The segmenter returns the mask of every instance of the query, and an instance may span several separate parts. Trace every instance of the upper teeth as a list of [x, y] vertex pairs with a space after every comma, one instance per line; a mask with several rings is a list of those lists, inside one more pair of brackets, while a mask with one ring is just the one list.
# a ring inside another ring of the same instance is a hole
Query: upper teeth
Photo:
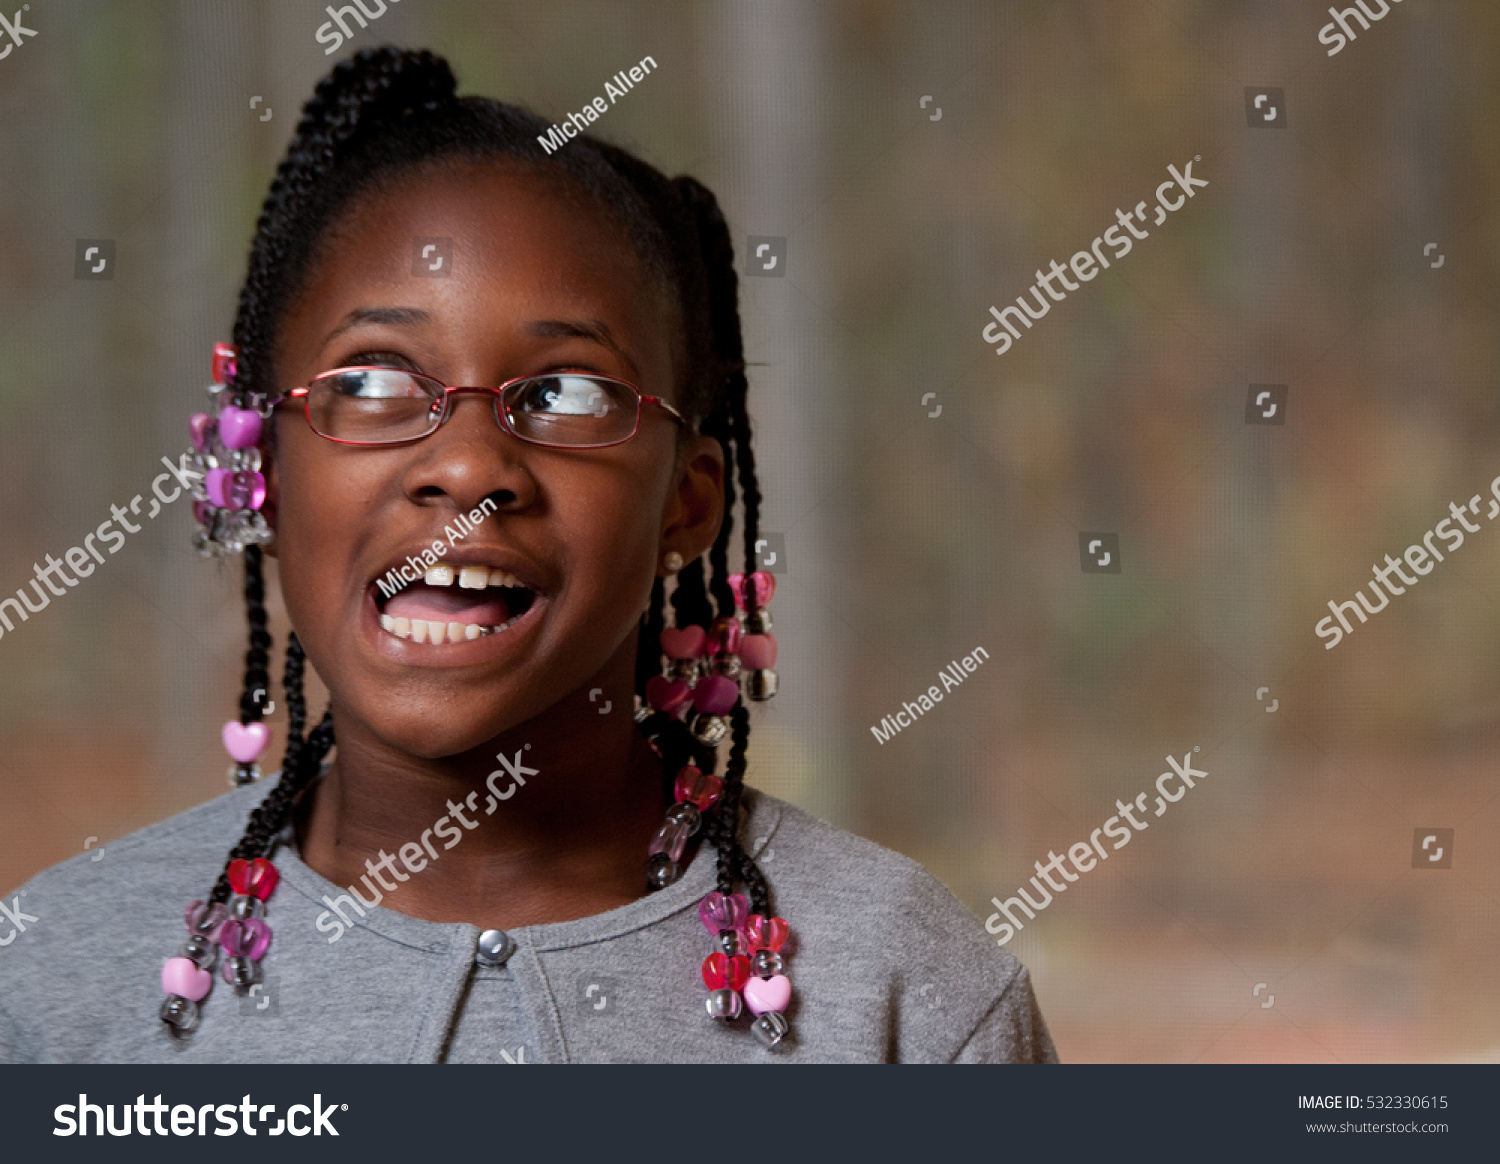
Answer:
[[502, 570], [478, 566], [463, 566], [456, 572], [449, 564], [430, 567], [424, 574], [424, 582], [430, 586], [448, 587], [454, 585], [455, 577], [460, 588], [483, 589], [489, 586], [519, 588], [524, 586], [517, 577]]

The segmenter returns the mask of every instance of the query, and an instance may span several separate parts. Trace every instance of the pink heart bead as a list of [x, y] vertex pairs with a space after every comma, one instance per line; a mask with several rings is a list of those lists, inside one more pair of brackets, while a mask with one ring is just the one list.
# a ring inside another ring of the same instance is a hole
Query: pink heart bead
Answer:
[[218, 422], [219, 436], [225, 447], [231, 449], [247, 449], [255, 446], [259, 440], [262, 430], [262, 418], [257, 412], [232, 406], [226, 406], [221, 411]]
[[233, 719], [224, 724], [221, 735], [223, 743], [229, 755], [238, 763], [250, 763], [258, 760], [265, 751], [270, 737], [270, 728], [263, 722], [242, 723]]
[[692, 689], [684, 681], [670, 680], [663, 676], [656, 676], [647, 681], [646, 696], [648, 704], [656, 710], [673, 714], [689, 704], [693, 697]]
[[[750, 576], [755, 588], [755, 596], [757, 608], [763, 608], [768, 606], [775, 592], [776, 585], [775, 576], [767, 572], [755, 572]], [[737, 574], [730, 576], [727, 580], [739, 609], [747, 609], [745, 575]]]
[[271, 941], [271, 931], [266, 922], [258, 918], [248, 918], [243, 920], [233, 919], [226, 921], [220, 933], [220, 944], [226, 955], [247, 957], [258, 962], [264, 955]]
[[741, 641], [739, 653], [742, 663], [746, 668], [754, 670], [771, 668], [775, 665], [778, 649], [778, 644], [773, 634], [746, 635]]
[[768, 1011], [780, 1012], [785, 1009], [790, 1000], [791, 986], [789, 979], [782, 975], [775, 975], [766, 979], [752, 977], [746, 984], [742, 992], [746, 1005], [754, 1014], [759, 1015]]
[[720, 674], [699, 679], [693, 689], [693, 707], [704, 714], [719, 715], [726, 714], [733, 708], [739, 697], [739, 687], [736, 681]]
[[167, 960], [162, 970], [161, 983], [164, 994], [177, 995], [194, 1002], [200, 1001], [207, 995], [212, 984], [212, 977], [209, 972], [198, 967], [187, 957], [175, 957]]
[[738, 930], [742, 928], [749, 911], [748, 899], [742, 894], [725, 895], [716, 891], [710, 893], [700, 902], [699, 911], [700, 921], [711, 934], [717, 935], [723, 930]]
[[660, 642], [664, 653], [669, 657], [675, 659], [694, 659], [703, 655], [706, 636], [704, 628], [699, 626], [664, 628], [660, 633]]
[[201, 452], [205, 450], [214, 426], [213, 420], [207, 413], [199, 412], [192, 415], [189, 421], [190, 437], [194, 448]]
[[189, 904], [185, 912], [184, 919], [189, 932], [193, 934], [201, 934], [211, 941], [217, 942], [219, 932], [227, 917], [227, 906], [221, 902], [216, 902], [211, 905], [201, 900], [195, 900]]

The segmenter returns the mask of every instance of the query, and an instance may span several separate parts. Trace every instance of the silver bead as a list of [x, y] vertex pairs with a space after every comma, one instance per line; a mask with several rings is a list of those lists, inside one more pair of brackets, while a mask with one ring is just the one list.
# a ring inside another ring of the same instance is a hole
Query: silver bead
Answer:
[[738, 655], [726, 651], [713, 655], [712, 666], [714, 673], [731, 679], [738, 678], [742, 670], [742, 666]]
[[745, 621], [745, 630], [747, 634], [763, 634], [771, 632], [773, 624], [768, 610], [762, 609], [747, 614]]
[[247, 957], [241, 956], [231, 956], [226, 960], [224, 977], [233, 985], [238, 988], [248, 987], [261, 981], [261, 969], [259, 963]]
[[237, 788], [260, 780], [263, 775], [258, 763], [251, 763], [238, 763], [230, 765], [227, 772], [227, 777], [230, 787]]
[[695, 805], [687, 802], [678, 802], [669, 809], [666, 816], [667, 821], [685, 825], [687, 837], [696, 834], [701, 826], [701, 813]]
[[693, 685], [700, 675], [700, 666], [697, 659], [675, 659], [670, 662], [666, 672], [667, 678], [676, 681], [681, 681]]
[[635, 696], [635, 708], [633, 714], [634, 722], [638, 725], [642, 724], [655, 713], [648, 705], [641, 701], [639, 696]]
[[740, 931], [732, 930], [720, 930], [717, 939], [721, 951], [732, 958], [743, 953], [743, 943]]
[[219, 947], [206, 936], [199, 934], [191, 934], [180, 949], [180, 956], [190, 959], [198, 968], [212, 972], [217, 961]]
[[159, 1012], [160, 1018], [180, 1033], [187, 1034], [196, 1029], [201, 1018], [199, 1004], [176, 994], [165, 997]]
[[747, 672], [745, 691], [748, 698], [753, 701], [767, 701], [776, 695], [778, 688], [778, 675], [773, 669], [757, 669]]
[[772, 1011], [767, 1011], [759, 1016], [751, 1026], [751, 1031], [759, 1042], [768, 1049], [774, 1047], [784, 1039], [789, 1032], [789, 1024], [783, 1013]]
[[729, 723], [727, 717], [699, 712], [695, 712], [691, 722], [691, 731], [697, 741], [707, 746], [714, 746], [723, 740], [728, 733]]
[[721, 1021], [732, 1021], [742, 1013], [742, 1002], [738, 992], [726, 988], [710, 991], [706, 1001], [706, 1009], [711, 1018]]
[[257, 471], [261, 468], [262, 460], [260, 449], [252, 447], [247, 449], [233, 449], [224, 451], [223, 461], [226, 467], [237, 471], [242, 470]]
[[659, 890], [675, 882], [678, 878], [679, 872], [675, 861], [666, 853], [655, 853], [648, 860], [647, 880], [648, 890]]
[[228, 905], [229, 917], [238, 920], [246, 920], [250, 918], [263, 918], [265, 914], [265, 903], [257, 898], [252, 896], [235, 894], [230, 897]]
[[781, 956], [776, 952], [762, 949], [756, 952], [752, 959], [752, 967], [754, 974], [758, 977], [767, 978], [782, 973], [783, 963]]
[[478, 937], [475, 958], [477, 964], [496, 966], [503, 965], [515, 951], [516, 943], [507, 932], [497, 929], [484, 930]]

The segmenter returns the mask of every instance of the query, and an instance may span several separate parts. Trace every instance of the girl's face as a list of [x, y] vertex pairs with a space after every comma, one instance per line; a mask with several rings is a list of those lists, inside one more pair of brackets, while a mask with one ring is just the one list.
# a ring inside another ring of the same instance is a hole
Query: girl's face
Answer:
[[[341, 711], [399, 752], [426, 757], [450, 756], [478, 746], [578, 691], [608, 667], [617, 679], [633, 670], [635, 628], [667, 549], [695, 558], [712, 543], [721, 518], [723, 461], [716, 440], [683, 434], [659, 407], [643, 406], [639, 431], [626, 444], [588, 451], [527, 445], [498, 427], [491, 395], [460, 394], [444, 426], [418, 442], [376, 448], [338, 445], [313, 433], [300, 409], [279, 410], [268, 500], [285, 600], [298, 634]], [[467, 164], [422, 170], [358, 202], [335, 226], [281, 330], [273, 367], [283, 392], [335, 367], [374, 363], [411, 368], [450, 385], [497, 385], [516, 377], [572, 368], [616, 378], [675, 403], [679, 371], [673, 306], [647, 279], [618, 226], [591, 201], [570, 196], [553, 179], [514, 164]], [[446, 550], [438, 565], [503, 570], [532, 592], [411, 584], [389, 600], [376, 585], [391, 568], [421, 557], [436, 541]], [[387, 612], [495, 626], [525, 610], [508, 629], [481, 637], [418, 643], [382, 629]], [[453, 545], [444, 529], [487, 499], [496, 509]]]

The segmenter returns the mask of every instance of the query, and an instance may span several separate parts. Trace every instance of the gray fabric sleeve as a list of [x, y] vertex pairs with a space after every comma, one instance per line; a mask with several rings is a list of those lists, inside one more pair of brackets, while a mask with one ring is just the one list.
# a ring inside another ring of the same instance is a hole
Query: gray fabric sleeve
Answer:
[[27, 1062], [20, 1043], [19, 1032], [10, 1016], [3, 1006], [0, 1006], [0, 1064], [13, 1064]]
[[964, 1064], [993, 1063], [1058, 1063], [1058, 1055], [1036, 1000], [1028, 971], [1023, 967], [949, 1062]]

